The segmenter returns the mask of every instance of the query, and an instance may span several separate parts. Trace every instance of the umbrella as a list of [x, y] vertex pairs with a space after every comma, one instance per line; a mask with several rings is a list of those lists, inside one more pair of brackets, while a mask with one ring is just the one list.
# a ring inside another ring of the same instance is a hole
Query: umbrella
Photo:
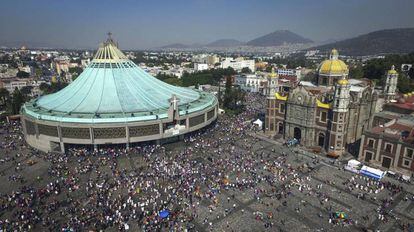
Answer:
[[167, 218], [169, 216], [170, 212], [167, 210], [163, 210], [159, 212], [159, 216], [162, 218]]
[[348, 215], [346, 213], [342, 212], [336, 212], [335, 215], [336, 218], [343, 219], [347, 219], [348, 217]]

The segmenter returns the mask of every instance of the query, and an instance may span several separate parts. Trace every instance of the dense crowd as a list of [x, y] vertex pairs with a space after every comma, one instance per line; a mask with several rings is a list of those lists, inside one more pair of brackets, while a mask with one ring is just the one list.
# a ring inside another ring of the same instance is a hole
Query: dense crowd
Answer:
[[[7, 193], [1, 191], [0, 200], [0, 228], [6, 231], [27, 231], [35, 228], [44, 231], [69, 231], [102, 230], [109, 228], [116, 228], [121, 231], [130, 230], [132, 226], [138, 225], [139, 230], [152, 231], [166, 230], [183, 231], [196, 226], [195, 219], [199, 218], [203, 227], [213, 229], [216, 222], [207, 216], [200, 217], [198, 209], [200, 202], [207, 202], [210, 215], [217, 214], [218, 219], [230, 213], [238, 206], [236, 202], [224, 209], [219, 208], [220, 194], [224, 191], [251, 191], [257, 201], [270, 209], [272, 205], [262, 199], [266, 197], [279, 200], [286, 207], [288, 198], [298, 191], [307, 195], [317, 197], [322, 205], [327, 204], [330, 198], [324, 189], [323, 184], [312, 185], [305, 166], [293, 167], [287, 161], [287, 154], [283, 153], [276, 158], [270, 158], [271, 152], [253, 152], [253, 148], [259, 140], [248, 135], [256, 128], [250, 121], [258, 115], [262, 98], [254, 94], [249, 94], [245, 111], [237, 116], [223, 115], [213, 126], [187, 136], [183, 142], [185, 146], [175, 149], [168, 150], [159, 145], [146, 145], [127, 148], [101, 148], [93, 151], [83, 148], [71, 148], [64, 154], [49, 153], [45, 154], [32, 150], [23, 156], [41, 158], [50, 165], [43, 176], [35, 176], [35, 182], [27, 183], [18, 168], [23, 164], [15, 159], [23, 157], [9, 156], [1, 157], [0, 162], [11, 162], [16, 169], [15, 173], [9, 176], [9, 182], [18, 181], [23, 185], [19, 189]], [[352, 192], [356, 189], [363, 191], [368, 195], [373, 195], [387, 188], [394, 195], [402, 190], [399, 186], [355, 177], [344, 183]], [[5, 124], [3, 132], [5, 140], [1, 144], [2, 151], [13, 151], [18, 153], [25, 148], [21, 133], [21, 129], [17, 123]], [[256, 212], [251, 216], [262, 222], [265, 228], [273, 228], [273, 216], [270, 212]], [[120, 167], [119, 158], [127, 158], [132, 169]], [[379, 211], [380, 215], [385, 215], [386, 209], [390, 203], [383, 199], [384, 205]], [[301, 210], [308, 204], [304, 201], [295, 207], [296, 212]], [[168, 217], [162, 217], [160, 211], [168, 211]], [[228, 203], [235, 198], [234, 194], [227, 198]], [[42, 184], [44, 179], [48, 179], [47, 184]], [[350, 224], [354, 224], [353, 220], [346, 220]], [[325, 217], [321, 212], [320, 217]]]

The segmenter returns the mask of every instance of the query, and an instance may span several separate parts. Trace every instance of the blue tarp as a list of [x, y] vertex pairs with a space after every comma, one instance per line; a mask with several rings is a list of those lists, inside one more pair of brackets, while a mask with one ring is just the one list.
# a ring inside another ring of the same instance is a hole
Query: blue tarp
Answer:
[[159, 216], [162, 218], [167, 218], [169, 216], [170, 212], [167, 210], [163, 210], [159, 212]]

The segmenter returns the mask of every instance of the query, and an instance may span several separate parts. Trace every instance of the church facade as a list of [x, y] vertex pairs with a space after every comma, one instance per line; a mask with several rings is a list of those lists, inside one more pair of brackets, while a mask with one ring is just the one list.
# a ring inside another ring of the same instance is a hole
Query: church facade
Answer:
[[[358, 150], [358, 142], [364, 130], [370, 128], [376, 110], [378, 95], [374, 89], [374, 85], [370, 80], [348, 79], [348, 67], [339, 57], [338, 51], [333, 49], [329, 58], [321, 63], [318, 68], [318, 75], [313, 83], [304, 81], [300, 82], [288, 91], [284, 91], [275, 84], [270, 84], [267, 97], [265, 124], [265, 134], [286, 139], [297, 138], [300, 144], [307, 147], [320, 147], [325, 151], [340, 155], [347, 151]], [[385, 91], [386, 98], [391, 98], [395, 91], [396, 82], [386, 82], [390, 85], [388, 89], [389, 95]], [[278, 83], [271, 80], [278, 77], [273, 75], [267, 83]]]

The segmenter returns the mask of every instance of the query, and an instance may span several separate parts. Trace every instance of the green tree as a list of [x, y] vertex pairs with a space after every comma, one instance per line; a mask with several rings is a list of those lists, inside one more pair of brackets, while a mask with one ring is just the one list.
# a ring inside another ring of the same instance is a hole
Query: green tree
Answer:
[[244, 67], [243, 69], [242, 67], [241, 73], [248, 74], [252, 73], [252, 70], [250, 68], [246, 67]]
[[413, 90], [413, 86], [409, 78], [404, 74], [400, 74], [398, 78], [397, 87], [399, 91], [399, 92], [404, 93], [412, 92]]
[[83, 69], [81, 67], [77, 66], [78, 67], [70, 67], [69, 69], [69, 73], [74, 74], [74, 73], [79, 74], [83, 72]]
[[33, 88], [32, 86], [26, 86], [22, 88], [21, 88], [20, 92], [22, 93], [25, 98], [26, 99], [27, 99], [29, 95], [30, 95]]
[[414, 68], [412, 67], [411, 67], [408, 72], [407, 75], [408, 73], [409, 78], [414, 79]]
[[50, 85], [49, 85], [46, 83], [42, 83], [39, 85], [39, 89], [44, 93], [48, 93], [49, 91]]
[[232, 99], [231, 98], [232, 83], [231, 78], [229, 75], [228, 77], [226, 77], [225, 87], [225, 91], [224, 95], [223, 104], [224, 108], [230, 108], [231, 106]]
[[30, 74], [26, 72], [22, 71], [17, 71], [19, 72], [15, 75], [19, 78], [26, 78], [30, 77]]
[[8, 90], [4, 88], [0, 88], [0, 102], [2, 105], [6, 103], [6, 101], [10, 98], [10, 94]]
[[36, 68], [35, 71], [36, 78], [37, 76], [38, 78], [42, 76], [43, 74], [43, 72], [41, 68]]
[[19, 114], [21, 106], [22, 106], [25, 101], [23, 94], [16, 88], [14, 92], [13, 93], [12, 99], [10, 103], [8, 111], [12, 114]]
[[349, 77], [352, 78], [356, 79], [360, 79], [364, 77], [364, 72], [363, 68], [360, 64], [355, 66], [350, 66], [349, 71]]

